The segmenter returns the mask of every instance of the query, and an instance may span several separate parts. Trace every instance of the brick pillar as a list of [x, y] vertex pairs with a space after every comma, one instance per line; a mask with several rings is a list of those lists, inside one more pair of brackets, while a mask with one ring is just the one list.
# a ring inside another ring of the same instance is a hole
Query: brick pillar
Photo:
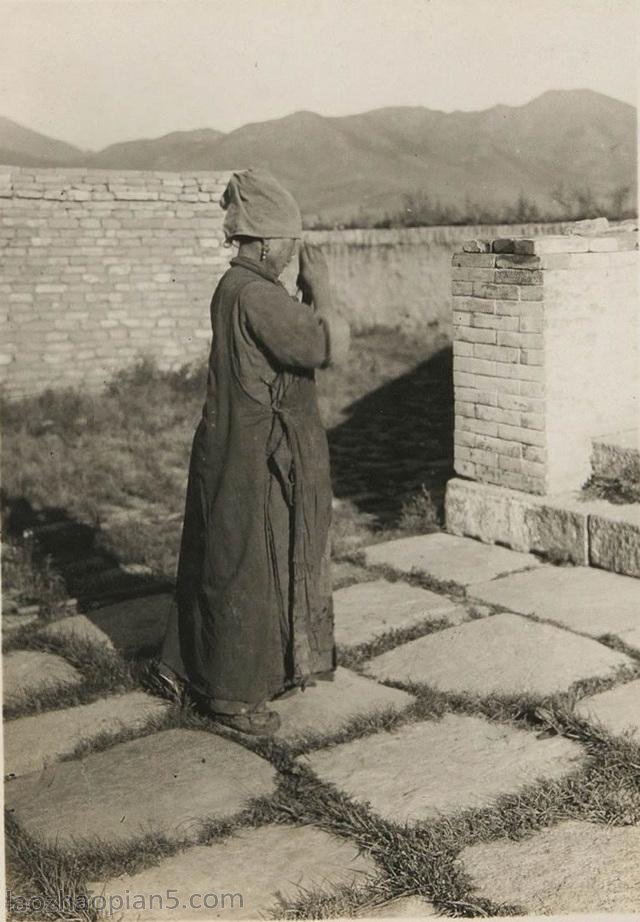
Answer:
[[465, 478], [536, 494], [552, 494], [580, 488], [588, 476], [592, 438], [614, 432], [636, 429], [639, 422], [640, 368], [638, 314], [638, 233], [624, 228], [594, 236], [551, 236], [470, 241], [453, 259], [452, 285], [453, 301], [455, 417], [455, 471]]

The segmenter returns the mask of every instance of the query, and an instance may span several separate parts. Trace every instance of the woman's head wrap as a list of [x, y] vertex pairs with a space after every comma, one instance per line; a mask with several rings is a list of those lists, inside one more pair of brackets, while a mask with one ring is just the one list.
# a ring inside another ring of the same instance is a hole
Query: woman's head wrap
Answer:
[[276, 181], [267, 171], [260, 169], [249, 169], [233, 173], [220, 201], [221, 207], [226, 210], [223, 228], [227, 241], [236, 236], [245, 236], [257, 238], [299, 238], [303, 235], [300, 210], [293, 196]]

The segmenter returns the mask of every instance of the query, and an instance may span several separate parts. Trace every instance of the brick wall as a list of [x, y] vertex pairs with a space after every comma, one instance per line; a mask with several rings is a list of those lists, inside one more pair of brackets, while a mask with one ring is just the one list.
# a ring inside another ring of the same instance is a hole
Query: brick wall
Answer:
[[98, 389], [117, 368], [128, 365], [140, 353], [153, 355], [164, 369], [206, 357], [210, 338], [208, 306], [212, 291], [231, 254], [221, 246], [222, 211], [218, 204], [228, 173], [175, 173], [0, 167], [0, 308], [5, 332], [0, 350], [0, 380], [6, 393], [13, 396], [35, 393], [48, 386], [82, 385]]
[[519, 237], [469, 241], [453, 259], [452, 280], [454, 339], [455, 437], [455, 468], [458, 474], [484, 482], [539, 494], [579, 488], [589, 474], [590, 441], [595, 436], [638, 427], [640, 380], [637, 232], [614, 228], [613, 232], [595, 236]]

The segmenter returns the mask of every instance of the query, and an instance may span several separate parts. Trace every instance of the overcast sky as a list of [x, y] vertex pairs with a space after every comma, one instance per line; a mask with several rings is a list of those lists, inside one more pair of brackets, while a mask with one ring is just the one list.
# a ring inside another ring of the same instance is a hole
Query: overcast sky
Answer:
[[229, 131], [245, 123], [279, 117], [304, 108], [326, 115], [342, 115], [390, 105], [421, 105], [445, 111], [483, 109], [499, 103], [519, 106], [548, 89], [588, 87], [629, 102], [636, 103], [637, 0], [291, 0], [46, 0], [0, 0], [0, 114], [47, 134], [92, 150], [116, 141], [202, 127]]

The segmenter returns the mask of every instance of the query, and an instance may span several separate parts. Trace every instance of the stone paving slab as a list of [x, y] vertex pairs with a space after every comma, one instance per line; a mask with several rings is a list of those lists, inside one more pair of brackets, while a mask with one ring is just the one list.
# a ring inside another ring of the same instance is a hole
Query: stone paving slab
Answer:
[[432, 903], [420, 897], [414, 896], [409, 897], [404, 897], [393, 900], [375, 909], [365, 910], [357, 914], [359, 918], [406, 918], [417, 919], [429, 916], [437, 916], [438, 914]]
[[79, 671], [60, 656], [38, 651], [20, 650], [3, 655], [3, 696], [5, 705], [15, 706], [30, 698], [34, 693], [66, 686], [74, 686], [82, 683], [82, 677]]
[[634, 664], [628, 656], [614, 651], [595, 641], [547, 624], [535, 622], [510, 613], [503, 613], [442, 630], [397, 647], [365, 663], [363, 669], [365, 673], [382, 681], [393, 681], [407, 684], [424, 683], [445, 692], [487, 695], [528, 693], [545, 696], [565, 691], [576, 681], [594, 677], [608, 676], [621, 666]]
[[603, 725], [610, 732], [617, 735], [627, 731], [631, 731], [636, 734], [640, 731], [640, 678], [597, 694], [584, 698], [575, 705], [575, 713], [579, 716]]
[[86, 617], [110, 639], [113, 646], [119, 651], [125, 653], [133, 653], [145, 648], [156, 648], [162, 641], [172, 600], [171, 594], [166, 593], [157, 593], [117, 602], [88, 612]]
[[[94, 895], [103, 894], [108, 899], [119, 894], [139, 894], [145, 897], [146, 908], [137, 910], [133, 907], [117, 917], [124, 922], [180, 918], [267, 919], [271, 910], [277, 907], [279, 895], [288, 900], [295, 900], [310, 890], [328, 891], [340, 885], [365, 884], [378, 870], [370, 858], [360, 855], [353, 844], [316, 828], [267, 825], [257, 829], [241, 830], [223, 841], [207, 846], [193, 847], [162, 861], [158, 865], [133, 875], [113, 879], [106, 883], [90, 883], [89, 888]], [[149, 894], [166, 893], [167, 887], [175, 888], [180, 904], [179, 909], [149, 909]], [[209, 898], [209, 908], [193, 908], [189, 903], [190, 894], [218, 895], [218, 906]], [[228, 897], [222, 906], [222, 894], [241, 894], [233, 901]]]
[[270, 706], [279, 713], [283, 723], [276, 736], [291, 742], [315, 733], [330, 734], [336, 733], [352, 719], [372, 715], [381, 711], [400, 711], [411, 705], [415, 699], [412, 695], [398, 689], [388, 688], [345, 668], [338, 667], [333, 682], [319, 681], [316, 686], [307, 688], [290, 697], [271, 702]]
[[45, 637], [72, 641], [78, 640], [105, 647], [111, 650], [115, 649], [111, 638], [84, 613], [60, 619], [47, 625], [40, 633]]
[[423, 621], [445, 619], [451, 623], [458, 623], [465, 619], [464, 609], [457, 606], [446, 597], [403, 582], [393, 582], [382, 579], [354, 585], [334, 592], [335, 638], [338, 645], [351, 646], [365, 643], [388, 631], [408, 628]]
[[469, 589], [469, 596], [491, 604], [502, 606], [516, 612], [554, 621], [570, 629], [597, 637], [610, 633], [621, 636], [624, 632], [640, 626], [640, 580], [591, 568], [545, 566], [529, 572], [514, 574], [495, 581], [472, 585]]
[[470, 875], [479, 896], [522, 907], [525, 912], [545, 914], [613, 912], [640, 912], [640, 826], [611, 827], [570, 820], [521, 841], [503, 839], [466, 848], [461, 852], [460, 859], [466, 873]]
[[90, 836], [106, 843], [124, 843], [149, 832], [160, 833], [172, 838], [188, 837], [197, 832], [200, 822], [208, 818], [227, 818], [240, 811], [253, 798], [271, 794], [275, 786], [275, 771], [268, 762], [236, 743], [204, 731], [172, 729], [120, 744], [102, 752], [93, 753], [83, 759], [58, 763], [44, 770], [21, 777], [6, 785], [5, 803], [25, 830], [39, 840], [49, 843], [57, 840], [61, 845]]
[[143, 692], [135, 692], [103, 698], [90, 704], [46, 712], [9, 721], [4, 725], [4, 776], [19, 776], [41, 770], [46, 766], [73, 752], [80, 742], [96, 738], [103, 733], [115, 733], [121, 730], [142, 728], [152, 719], [161, 717], [169, 707], [168, 703]]
[[409, 573], [415, 570], [440, 581], [456, 583], [463, 586], [495, 578], [504, 574], [541, 566], [540, 560], [531, 554], [520, 553], [494, 545], [487, 545], [475, 540], [442, 533], [404, 538], [364, 548], [364, 555], [367, 566], [388, 566], [400, 572]]
[[370, 803], [373, 810], [385, 818], [400, 823], [418, 821], [472, 807], [489, 806], [501, 794], [511, 793], [540, 778], [557, 779], [580, 766], [583, 752], [578, 745], [560, 737], [539, 739], [532, 733], [472, 716], [448, 714], [442, 720], [407, 724], [392, 732], [385, 731], [300, 757], [300, 761], [309, 765], [323, 781], [332, 783], [358, 801]]
[[640, 625], [632, 630], [627, 630], [620, 632], [619, 636], [621, 640], [623, 640], [626, 645], [640, 652]]

